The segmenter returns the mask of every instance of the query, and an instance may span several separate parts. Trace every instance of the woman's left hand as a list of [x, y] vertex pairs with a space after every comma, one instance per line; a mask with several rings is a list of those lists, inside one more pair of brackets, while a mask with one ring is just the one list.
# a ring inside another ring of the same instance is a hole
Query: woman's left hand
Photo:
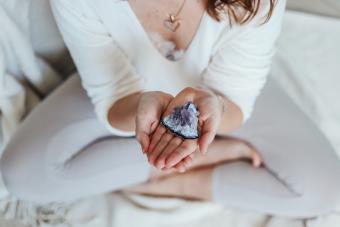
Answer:
[[162, 124], [159, 124], [151, 139], [150, 147], [146, 153], [150, 163], [159, 169], [175, 167], [179, 167], [183, 170], [183, 166], [178, 166], [182, 160], [191, 155], [195, 150], [199, 150], [202, 154], [206, 153], [209, 145], [213, 140], [216, 134], [224, 112], [223, 100], [216, 94], [213, 91], [199, 87], [186, 87], [170, 102], [162, 116], [163, 117], [167, 116], [172, 113], [175, 107], [181, 106], [191, 100], [198, 108], [199, 112], [198, 121], [199, 119], [199, 128], [200, 134], [198, 139], [183, 139], [165, 128]]

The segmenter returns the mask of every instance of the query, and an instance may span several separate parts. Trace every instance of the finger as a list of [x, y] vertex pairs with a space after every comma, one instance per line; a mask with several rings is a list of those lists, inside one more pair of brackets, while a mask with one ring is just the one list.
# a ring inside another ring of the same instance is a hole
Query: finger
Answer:
[[169, 168], [175, 165], [184, 158], [189, 155], [195, 151], [197, 146], [197, 142], [198, 141], [194, 140], [189, 139], [191, 140], [186, 140], [178, 147], [177, 147], [175, 151], [171, 153], [167, 159], [165, 160], [165, 164], [166, 168]]
[[212, 141], [213, 141], [216, 134], [216, 128], [218, 128], [214, 125], [213, 120], [212, 118], [208, 118], [203, 124], [202, 131], [199, 140], [199, 149], [202, 154], [206, 154], [208, 147]]
[[183, 142], [182, 138], [178, 137], [179, 136], [174, 136], [162, 152], [158, 157], [156, 161], [155, 162], [157, 167], [161, 168], [165, 167], [165, 161], [168, 156]]
[[252, 159], [253, 161], [253, 163], [252, 163], [254, 167], [260, 167], [262, 163], [262, 161], [260, 157], [261, 156], [255, 155], [254, 155]]
[[157, 110], [150, 110], [146, 111], [142, 109], [144, 108], [140, 106], [138, 106], [137, 115], [135, 120], [136, 128], [136, 138], [137, 140], [141, 145], [144, 154], [148, 149], [149, 144], [150, 146], [150, 136], [154, 131], [159, 123], [159, 121], [158, 117], [154, 117], [157, 115]]
[[178, 163], [173, 167], [176, 168], [178, 172], [182, 173], [186, 171], [186, 169], [184, 161], [182, 161]]
[[141, 145], [142, 151], [145, 154], [150, 142], [149, 136], [143, 131], [141, 133], [140, 131], [138, 135], [136, 135], [136, 138]]
[[[173, 138], [173, 135], [174, 134], [166, 132], [168, 133], [164, 133], [159, 141], [155, 147], [155, 149], [148, 155], [148, 159], [150, 163], [151, 164], [158, 168], [155, 164], [155, 161], [161, 153], [163, 149], [164, 149], [172, 138]], [[161, 169], [160, 167], [159, 169]]]
[[251, 155], [252, 159], [252, 163], [254, 167], [260, 167], [263, 162], [261, 155], [255, 150], [251, 149], [252, 154]]
[[192, 160], [193, 156], [192, 154], [188, 156], [187, 156], [174, 166], [180, 173], [184, 166], [184, 171], [182, 172], [185, 172], [192, 164]]
[[136, 123], [136, 127], [138, 127], [138, 129], [136, 129], [136, 137], [137, 141], [141, 144], [141, 146], [143, 153], [146, 153], [150, 144], [150, 135], [155, 129], [158, 124], [159, 121], [155, 121], [150, 124], [151, 125], [141, 124]]
[[171, 97], [168, 97], [172, 95], [160, 97], [154, 93], [145, 92], [140, 98], [139, 102], [137, 106], [137, 114], [135, 119], [136, 127], [136, 138], [140, 143], [142, 147], [144, 153], [147, 152], [151, 141], [151, 134], [153, 134], [159, 124], [160, 117], [163, 112], [170, 101]]
[[150, 132], [150, 134], [154, 133], [155, 130], [159, 124], [159, 120], [154, 120], [156, 121], [152, 122]]
[[152, 133], [150, 145], [148, 151], [147, 149], [147, 153], [148, 153], [152, 152], [155, 147], [164, 133], [166, 132], [166, 128], [162, 125], [160, 123], [157, 127], [157, 128], [153, 134]]
[[182, 160], [184, 163], [187, 170], [191, 165], [192, 163], [192, 158], [190, 154], [189, 156], [186, 157]]

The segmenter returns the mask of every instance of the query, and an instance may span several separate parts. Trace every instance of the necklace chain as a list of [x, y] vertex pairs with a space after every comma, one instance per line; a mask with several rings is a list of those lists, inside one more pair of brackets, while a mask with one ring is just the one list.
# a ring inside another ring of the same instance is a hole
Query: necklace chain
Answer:
[[[179, 9], [175, 15], [173, 16], [177, 17], [182, 10], [186, 1], [187, 0], [183, 0], [183, 1]], [[172, 13], [172, 15], [173, 15], [173, 14]]]
[[174, 14], [170, 13], [168, 14], [168, 18], [164, 20], [164, 24], [163, 22], [164, 27], [173, 32], [174, 32], [179, 28], [181, 19], [177, 18], [178, 14], [179, 15], [183, 8], [185, 4], [186, 0], [183, 0], [183, 1], [178, 11]]

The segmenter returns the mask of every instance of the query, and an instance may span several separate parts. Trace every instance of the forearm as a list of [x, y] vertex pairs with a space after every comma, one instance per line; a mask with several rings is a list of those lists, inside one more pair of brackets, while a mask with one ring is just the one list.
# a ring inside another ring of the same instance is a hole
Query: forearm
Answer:
[[225, 135], [230, 132], [242, 126], [243, 116], [242, 112], [238, 106], [226, 97], [225, 96], [221, 96], [225, 106], [226, 106], [226, 110], [222, 116], [218, 131], [217, 130], [217, 135]]
[[[135, 122], [138, 104], [141, 96], [143, 92], [137, 92], [118, 100], [114, 104], [110, 109], [108, 116], [110, 124], [114, 127], [118, 129], [129, 131], [135, 131]], [[242, 113], [238, 106], [228, 99], [227, 97], [221, 96], [224, 103], [227, 108], [222, 117], [221, 120], [218, 131], [217, 130], [217, 135], [225, 135], [230, 132], [238, 128], [242, 125], [242, 120], [243, 118]]]
[[108, 114], [108, 118], [111, 125], [115, 128], [127, 131], [134, 131], [135, 129], [135, 122], [138, 104], [139, 103], [139, 99], [142, 94], [142, 92], [138, 92], [129, 95], [118, 100], [117, 100], [111, 108]]

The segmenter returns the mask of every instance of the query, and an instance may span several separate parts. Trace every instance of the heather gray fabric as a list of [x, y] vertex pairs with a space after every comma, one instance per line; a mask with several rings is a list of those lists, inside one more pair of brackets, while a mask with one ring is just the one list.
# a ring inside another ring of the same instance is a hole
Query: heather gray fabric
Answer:
[[147, 180], [150, 166], [141, 151], [139, 143], [135, 139], [114, 137], [107, 130], [97, 119], [90, 101], [80, 83], [79, 75], [74, 75], [69, 78], [29, 114], [6, 147], [0, 164], [5, 184], [10, 192], [21, 198], [43, 203], [51, 201], [64, 200], [71, 200], [98, 193], [107, 192]]
[[257, 148], [263, 157], [268, 171], [252, 168], [249, 164], [239, 163], [219, 166], [214, 169], [213, 179], [214, 200], [222, 202], [226, 205], [259, 210], [277, 215], [296, 217], [308, 217], [313, 216], [331, 211], [339, 201], [340, 191], [340, 164], [339, 159], [331, 145], [314, 124], [276, 83], [270, 76], [266, 85], [257, 100], [252, 117], [243, 127], [230, 133], [231, 136], [240, 137], [248, 141]]
[[[94, 114], [93, 107], [81, 86], [79, 75], [71, 77], [32, 112], [25, 120], [6, 148], [0, 164], [6, 185], [10, 192], [21, 198], [42, 203], [59, 200], [72, 200], [137, 184], [146, 180], [151, 168], [142, 152], [138, 143], [134, 138], [123, 138], [112, 136], [99, 122]], [[274, 82], [270, 77], [255, 106], [254, 114], [242, 128], [230, 134], [246, 139], [259, 148], [268, 168], [255, 169], [245, 162], [236, 162], [215, 167], [213, 174], [213, 200], [228, 206], [254, 210], [278, 215], [294, 217], [313, 216], [330, 210], [334, 207], [339, 195], [340, 164], [332, 148], [315, 126], [299, 110]]]

